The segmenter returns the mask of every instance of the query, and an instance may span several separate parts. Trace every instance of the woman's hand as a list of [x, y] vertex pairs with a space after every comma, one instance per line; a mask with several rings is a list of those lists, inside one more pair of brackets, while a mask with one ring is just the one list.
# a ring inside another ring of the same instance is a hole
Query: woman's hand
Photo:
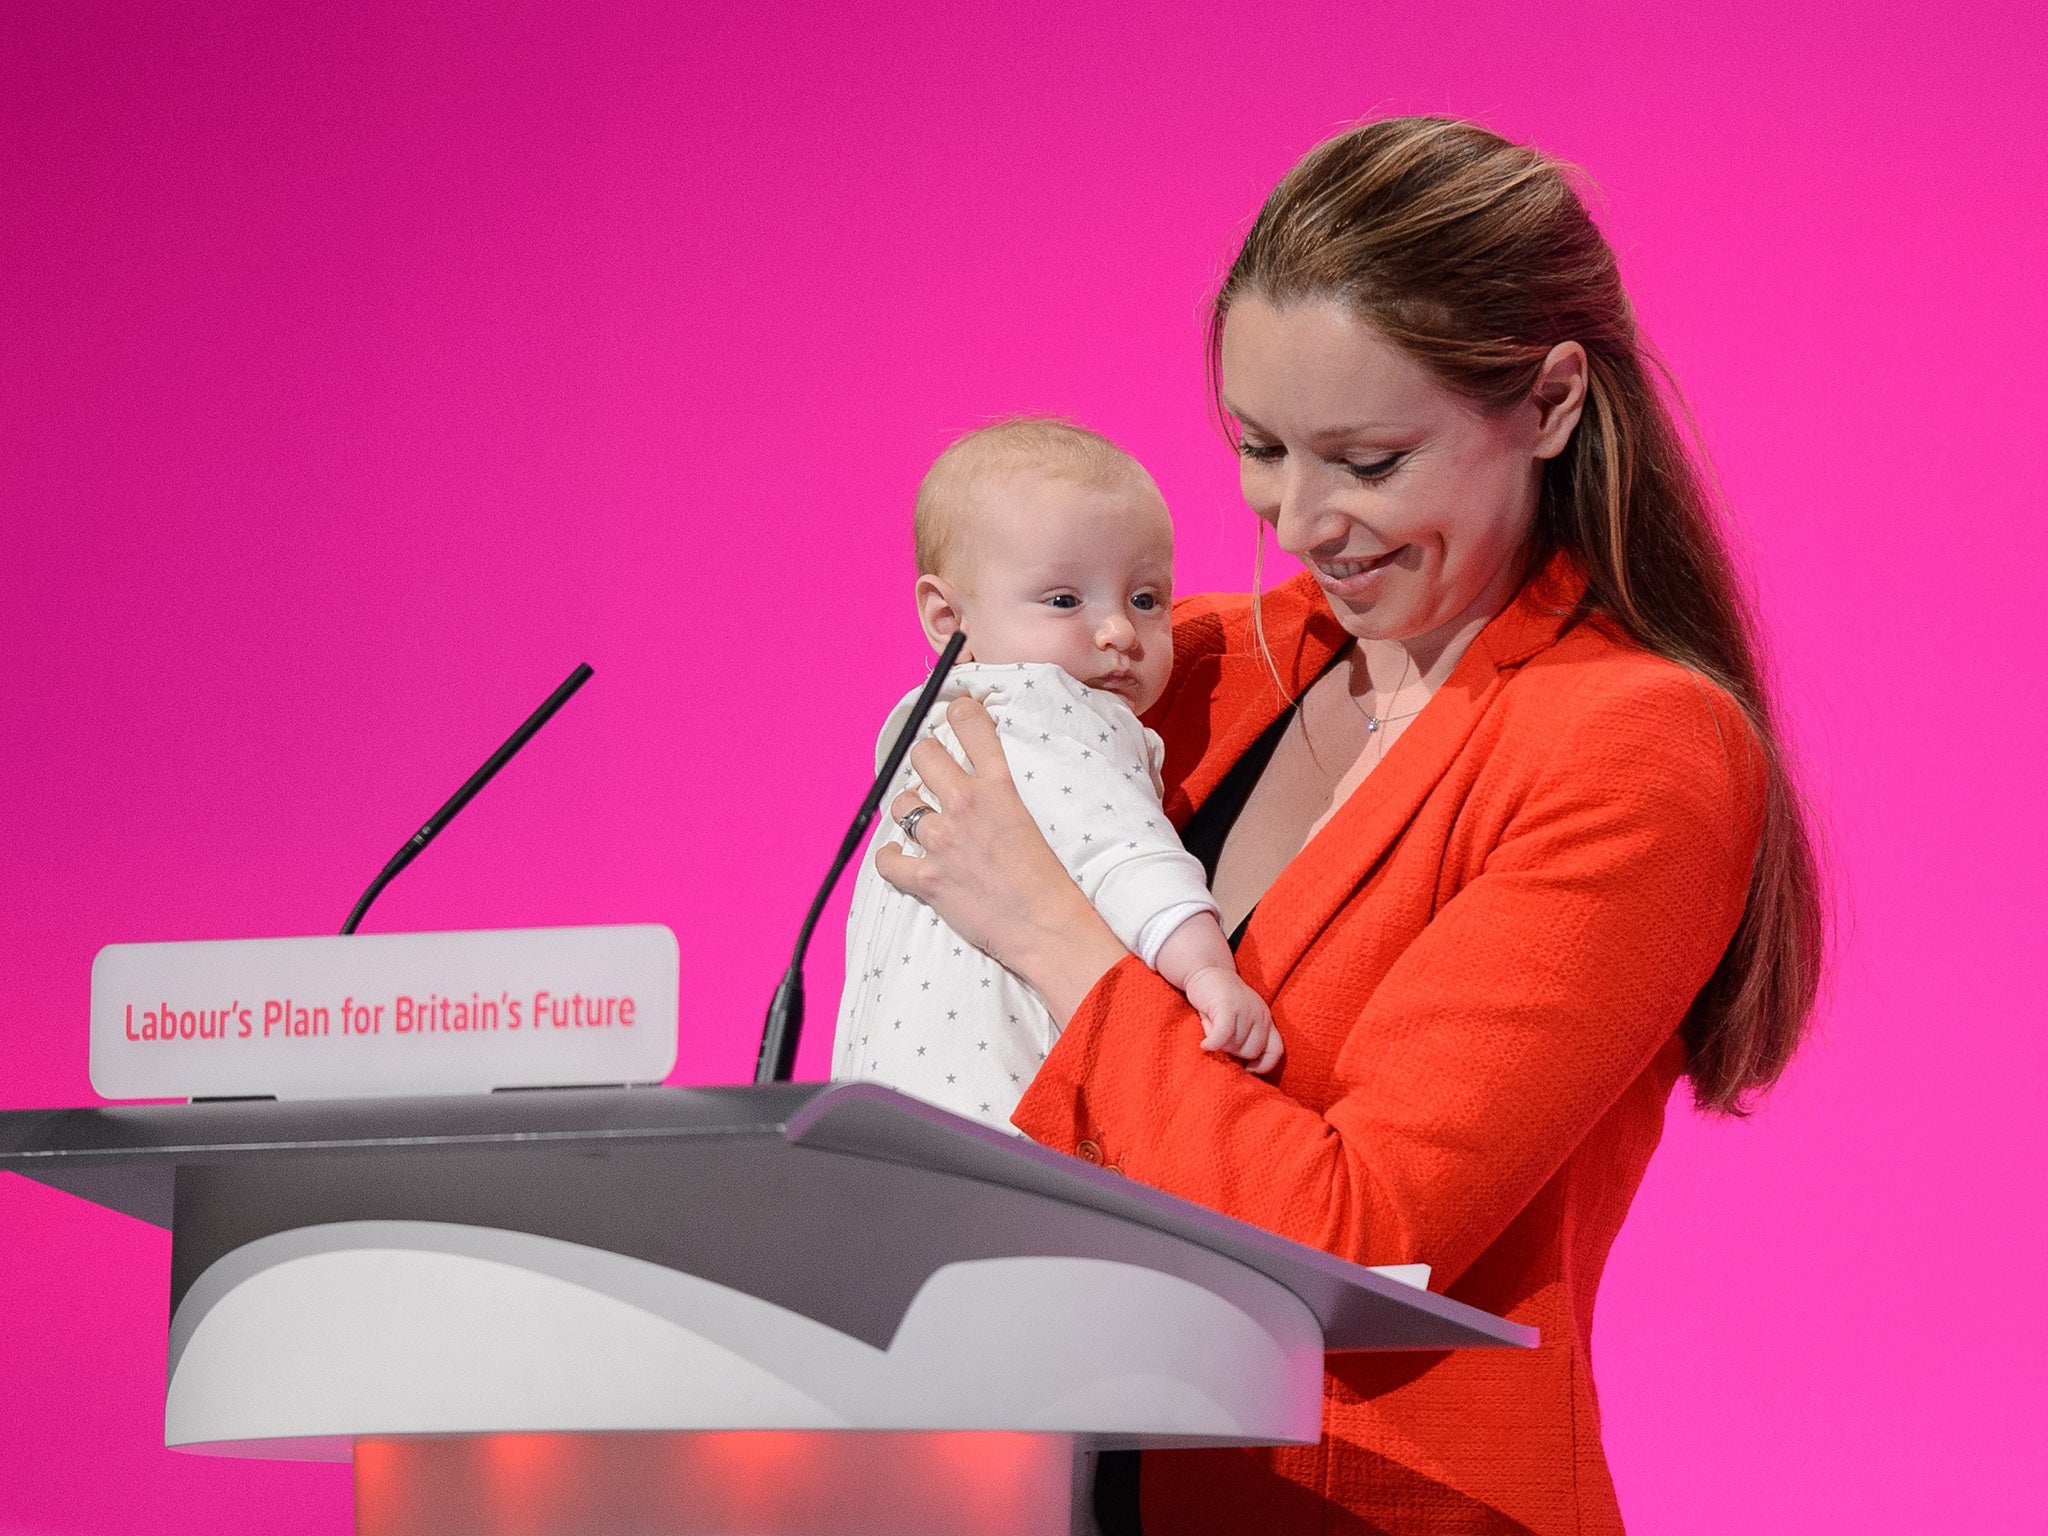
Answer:
[[890, 804], [889, 813], [898, 820], [921, 805], [936, 804], [914, 826], [922, 858], [888, 845], [877, 851], [876, 870], [887, 882], [929, 904], [952, 929], [1019, 976], [1036, 991], [1061, 1026], [1103, 974], [1128, 953], [1051, 850], [1014, 787], [993, 720], [978, 700], [962, 697], [951, 702], [946, 715], [973, 769], [965, 771], [941, 744], [928, 738], [915, 744], [910, 757], [925, 792], [907, 791]]

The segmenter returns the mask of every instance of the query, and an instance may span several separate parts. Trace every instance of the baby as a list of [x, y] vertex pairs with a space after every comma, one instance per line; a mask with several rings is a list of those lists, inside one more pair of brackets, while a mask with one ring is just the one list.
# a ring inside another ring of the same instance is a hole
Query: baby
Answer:
[[[949, 699], [971, 694], [995, 719], [1016, 787], [1053, 849], [1121, 941], [1186, 995], [1205, 1023], [1204, 1048], [1230, 1052], [1263, 1073], [1277, 1064], [1283, 1048], [1265, 1003], [1238, 975], [1199, 861], [1183, 849], [1161, 808], [1161, 741], [1136, 718], [1162, 694], [1171, 668], [1172, 523], [1156, 484], [1138, 463], [1101, 436], [1058, 420], [1011, 420], [964, 435], [938, 458], [920, 486], [916, 504], [917, 603], [925, 634], [936, 650], [962, 628], [968, 642], [922, 728], [966, 762], [943, 713]], [[876, 1080], [1001, 1129], [1059, 1033], [1045, 1007], [1021, 980], [951, 931], [927, 906], [883, 881], [873, 867], [877, 846], [916, 847], [894, 821], [881, 827], [861, 860], [848, 926], [847, 974], [834, 1047], [834, 1077]], [[913, 705], [914, 689], [885, 724], [877, 751], [884, 755]], [[907, 765], [891, 797], [918, 782]]]

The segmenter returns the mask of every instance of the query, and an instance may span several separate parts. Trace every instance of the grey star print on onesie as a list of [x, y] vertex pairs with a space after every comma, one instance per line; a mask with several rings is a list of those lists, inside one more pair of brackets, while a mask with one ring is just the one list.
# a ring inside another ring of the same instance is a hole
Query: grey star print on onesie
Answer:
[[[1015, 786], [1052, 848], [1122, 942], [1151, 965], [1171, 931], [1196, 913], [1217, 911], [1198, 860], [1184, 850], [1160, 806], [1162, 745], [1117, 695], [1086, 687], [1054, 664], [960, 664], [950, 674], [922, 729], [966, 763], [944, 713], [946, 702], [966, 694], [981, 700], [995, 720]], [[884, 882], [873, 867], [877, 847], [905, 843], [893, 819], [880, 826], [861, 859], [847, 930], [847, 971], [833, 1053], [834, 1078], [874, 1080], [1014, 1134], [1008, 1117], [1057, 1036], [1050, 1015], [1024, 982], [950, 930], [928, 906]], [[893, 711], [877, 745], [880, 758], [906, 719], [917, 689]], [[884, 805], [919, 783], [907, 763]]]

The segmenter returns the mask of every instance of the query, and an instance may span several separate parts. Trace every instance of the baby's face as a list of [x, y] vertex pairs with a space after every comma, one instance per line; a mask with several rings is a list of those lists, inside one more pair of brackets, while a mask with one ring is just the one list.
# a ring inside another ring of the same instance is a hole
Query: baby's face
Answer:
[[962, 529], [950, 579], [958, 594], [969, 659], [983, 663], [1051, 662], [1084, 684], [1117, 693], [1140, 713], [1162, 694], [1171, 669], [1172, 525], [1164, 503], [1148, 485], [1134, 482], [1108, 488], [1035, 475], [1016, 475], [1000, 486], [986, 488]]

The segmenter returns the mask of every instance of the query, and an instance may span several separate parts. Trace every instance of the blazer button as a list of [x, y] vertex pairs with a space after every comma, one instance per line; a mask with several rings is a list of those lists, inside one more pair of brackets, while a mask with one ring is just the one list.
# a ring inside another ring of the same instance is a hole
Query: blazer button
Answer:
[[1102, 1171], [1119, 1176], [1125, 1176], [1125, 1171], [1119, 1165], [1107, 1164]]
[[1076, 1150], [1078, 1156], [1082, 1159], [1091, 1163], [1100, 1164], [1102, 1160], [1102, 1150], [1099, 1144], [1091, 1140], [1083, 1140], [1078, 1143]]

